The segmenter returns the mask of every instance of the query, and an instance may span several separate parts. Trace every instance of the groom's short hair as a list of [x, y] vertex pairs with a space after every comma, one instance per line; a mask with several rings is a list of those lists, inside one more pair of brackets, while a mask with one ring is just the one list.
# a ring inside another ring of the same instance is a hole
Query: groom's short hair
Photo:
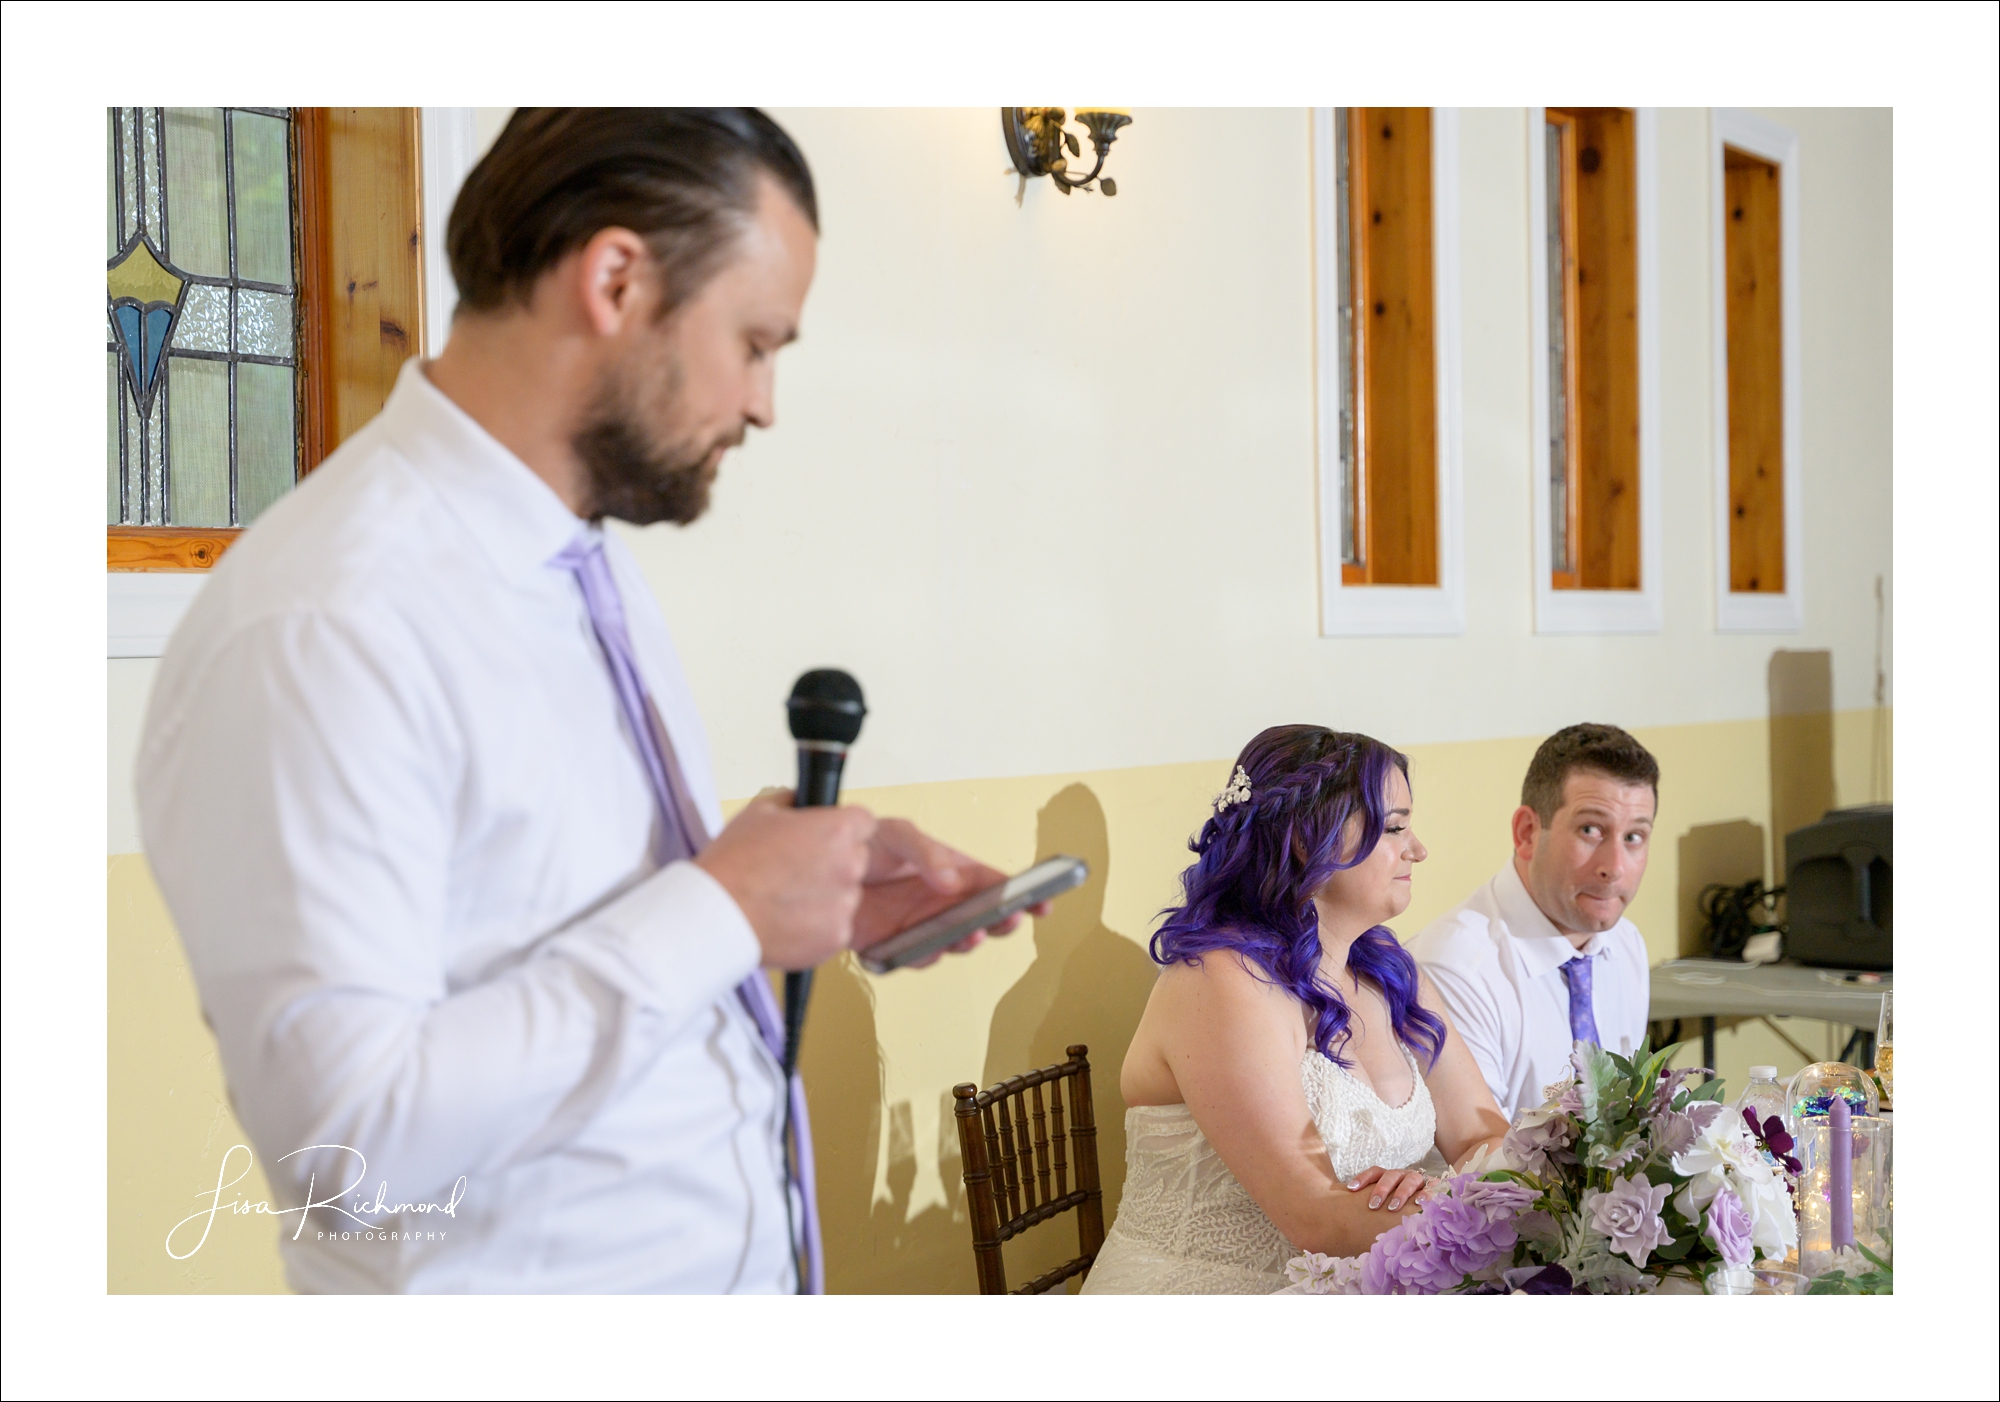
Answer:
[[1617, 726], [1586, 723], [1567, 727], [1546, 739], [1534, 754], [1524, 779], [1520, 803], [1534, 811], [1544, 828], [1550, 824], [1563, 802], [1566, 780], [1571, 773], [1581, 770], [1595, 772], [1628, 784], [1646, 784], [1658, 795], [1659, 769], [1656, 759], [1635, 737]]

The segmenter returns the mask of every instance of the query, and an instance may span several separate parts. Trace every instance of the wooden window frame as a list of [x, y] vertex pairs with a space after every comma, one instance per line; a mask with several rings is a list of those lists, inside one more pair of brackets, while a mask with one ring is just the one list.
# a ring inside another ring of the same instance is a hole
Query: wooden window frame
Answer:
[[[1530, 294], [1531, 452], [1535, 629], [1542, 634], [1653, 634], [1663, 630], [1663, 555], [1659, 237], [1658, 114], [1656, 108], [1634, 108], [1638, 319], [1639, 491], [1640, 588], [1628, 589], [1557, 587], [1555, 580], [1550, 402], [1550, 343], [1547, 244], [1548, 196], [1544, 130], [1547, 108], [1527, 108], [1526, 133]], [[1572, 540], [1577, 539], [1578, 494], [1572, 489], [1570, 511]], [[1570, 442], [1575, 442], [1576, 397], [1572, 388]]]
[[[402, 358], [423, 352], [425, 328], [420, 122], [417, 109], [299, 108], [291, 120], [299, 346], [296, 371], [299, 480], [303, 481], [347, 434], [379, 410]], [[107, 526], [107, 568], [111, 573], [202, 572], [213, 567], [241, 533], [241, 528]], [[385, 152], [401, 157], [384, 178], [375, 156]]]
[[[1795, 131], [1746, 110], [1716, 107], [1710, 113], [1713, 416], [1715, 625], [1718, 632], [1795, 633], [1803, 630], [1804, 572], [1804, 511], [1801, 449], [1803, 440], [1800, 266], [1799, 138]], [[1729, 214], [1725, 174], [1725, 150], [1729, 146], [1776, 165], [1780, 170], [1781, 420], [1784, 443], [1782, 472], [1785, 585], [1783, 593], [1741, 593], [1732, 591], [1730, 578], [1731, 516], [1726, 222]]]
[[1458, 635], [1464, 632], [1464, 565], [1462, 451], [1462, 316], [1458, 116], [1456, 108], [1433, 108], [1431, 114], [1431, 159], [1433, 346], [1435, 355], [1437, 580], [1435, 585], [1374, 584], [1353, 576], [1353, 567], [1343, 565], [1343, 505], [1340, 340], [1345, 333], [1340, 304], [1341, 221], [1339, 217], [1336, 108], [1312, 108], [1314, 207], [1316, 380], [1322, 636]]

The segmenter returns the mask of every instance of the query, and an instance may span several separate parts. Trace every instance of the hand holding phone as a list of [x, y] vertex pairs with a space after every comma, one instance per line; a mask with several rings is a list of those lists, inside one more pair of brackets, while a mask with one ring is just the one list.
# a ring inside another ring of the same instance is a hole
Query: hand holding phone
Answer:
[[855, 952], [863, 967], [873, 973], [883, 973], [923, 961], [955, 945], [979, 930], [990, 928], [1017, 913], [1081, 885], [1089, 873], [1085, 863], [1073, 857], [1057, 856], [1041, 863], [1016, 876], [981, 891], [942, 912]]

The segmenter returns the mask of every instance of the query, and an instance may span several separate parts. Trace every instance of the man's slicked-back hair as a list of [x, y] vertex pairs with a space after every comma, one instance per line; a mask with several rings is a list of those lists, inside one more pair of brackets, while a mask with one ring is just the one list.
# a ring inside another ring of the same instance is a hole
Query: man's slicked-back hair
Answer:
[[1569, 726], [1546, 739], [1535, 753], [1523, 782], [1521, 804], [1533, 810], [1543, 827], [1549, 826], [1563, 802], [1566, 780], [1573, 771], [1598, 772], [1623, 783], [1648, 785], [1658, 792], [1659, 772], [1657, 761], [1637, 739], [1617, 726], [1586, 723]]
[[468, 177], [454, 204], [447, 231], [447, 249], [462, 308], [497, 311], [511, 301], [526, 304], [540, 276], [607, 227], [622, 227], [646, 238], [664, 281], [662, 315], [688, 300], [721, 267], [754, 213], [762, 174], [776, 181], [817, 231], [817, 202], [810, 169], [792, 139], [762, 111], [752, 108], [520, 108]]

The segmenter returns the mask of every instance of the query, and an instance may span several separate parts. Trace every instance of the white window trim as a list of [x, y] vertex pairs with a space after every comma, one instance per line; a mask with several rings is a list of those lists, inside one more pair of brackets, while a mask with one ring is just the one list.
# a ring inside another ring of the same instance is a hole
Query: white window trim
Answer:
[[1658, 633], [1663, 627], [1663, 585], [1661, 409], [1659, 330], [1659, 205], [1656, 108], [1635, 108], [1639, 413], [1640, 588], [1636, 590], [1558, 590], [1552, 587], [1553, 542], [1550, 484], [1552, 470], [1549, 413], [1546, 158], [1544, 144], [1545, 107], [1528, 108], [1529, 233], [1531, 301], [1532, 488], [1534, 507], [1534, 591], [1536, 631], [1542, 634]]
[[423, 246], [425, 283], [426, 357], [435, 357], [445, 344], [457, 298], [446, 246], [446, 233], [451, 209], [458, 192], [479, 156], [474, 107], [428, 107], [421, 109]]
[[1322, 636], [1461, 635], [1464, 631], [1464, 581], [1461, 382], [1462, 322], [1458, 124], [1457, 108], [1432, 108], [1433, 260], [1437, 399], [1439, 586], [1345, 586], [1341, 569], [1338, 352], [1332, 338], [1339, 333], [1335, 263], [1338, 253], [1334, 108], [1312, 108], [1315, 229], [1319, 540]]
[[160, 657], [171, 634], [206, 579], [206, 571], [107, 571], [108, 655], [110, 659]]
[[[1797, 132], [1742, 109], [1714, 108], [1709, 119], [1712, 196], [1711, 280], [1712, 284], [1715, 569], [1716, 629], [1720, 632], [1795, 633], [1803, 630], [1803, 551], [1802, 390], [1800, 260], [1799, 140]], [[1729, 476], [1727, 311], [1725, 143], [1775, 163], [1780, 167], [1781, 235], [1781, 336], [1784, 454], [1783, 472], [1786, 591], [1781, 594], [1732, 593], [1729, 575]]]
[[[421, 205], [425, 314], [423, 354], [433, 357], [444, 344], [457, 295], [445, 249], [445, 235], [452, 203], [478, 155], [473, 108], [421, 108]], [[107, 571], [108, 658], [158, 657], [207, 577], [207, 571]]]

